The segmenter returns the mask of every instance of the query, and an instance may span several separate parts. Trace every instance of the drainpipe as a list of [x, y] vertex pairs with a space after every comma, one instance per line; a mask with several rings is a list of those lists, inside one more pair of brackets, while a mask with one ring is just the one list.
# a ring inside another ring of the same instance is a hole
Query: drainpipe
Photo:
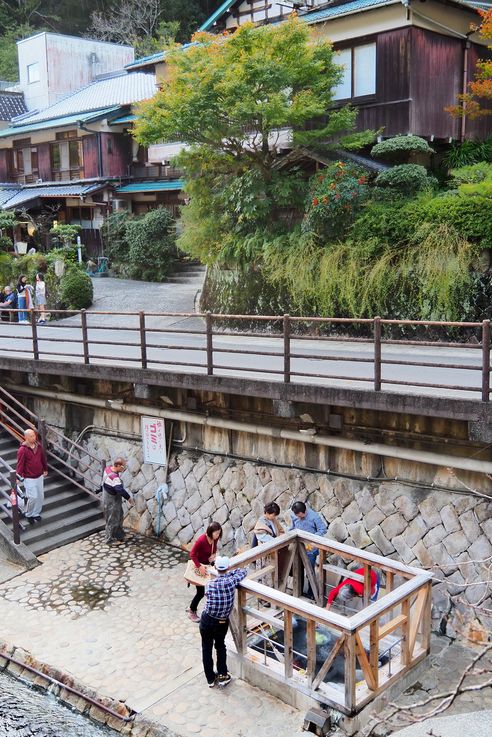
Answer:
[[437, 453], [398, 446], [391, 446], [381, 443], [366, 443], [362, 441], [335, 436], [317, 435], [313, 428], [313, 434], [241, 422], [191, 413], [179, 410], [150, 408], [131, 404], [126, 404], [113, 400], [106, 400], [62, 392], [56, 392], [20, 385], [10, 385], [7, 389], [24, 394], [104, 409], [142, 416], [149, 414], [178, 422], [194, 424], [262, 436], [284, 439], [326, 447], [345, 449], [368, 454], [401, 459], [432, 465], [492, 475], [492, 462]]
[[78, 125], [79, 129], [89, 133], [96, 134], [97, 145], [98, 163], [98, 178], [102, 178], [103, 176], [102, 149], [102, 142], [101, 135], [100, 131], [95, 131], [97, 130], [87, 128], [82, 121], [78, 121]]
[[[463, 71], [462, 90], [462, 94], [465, 95], [467, 91], [468, 83], [468, 73], [469, 51], [471, 47], [471, 42], [467, 39], [464, 44], [463, 53]], [[463, 102], [463, 112], [461, 118], [461, 123], [460, 140], [462, 143], [465, 139], [466, 127], [466, 102]]]

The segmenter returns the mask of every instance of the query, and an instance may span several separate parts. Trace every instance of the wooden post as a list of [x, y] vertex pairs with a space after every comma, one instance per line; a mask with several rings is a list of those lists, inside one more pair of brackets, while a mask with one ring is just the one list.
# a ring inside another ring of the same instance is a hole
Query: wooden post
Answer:
[[314, 680], [316, 667], [316, 624], [315, 620], [308, 619], [306, 623], [307, 629], [307, 661], [306, 672], [308, 685], [311, 689]]
[[140, 346], [141, 348], [141, 367], [146, 370], [147, 367], [147, 354], [146, 337], [145, 314], [142, 310], [139, 313]]
[[15, 471], [10, 471], [10, 483], [11, 487], [10, 498], [12, 514], [12, 518], [13, 536], [14, 544], [19, 545], [20, 543], [20, 530], [19, 513], [17, 491], [17, 479]]
[[34, 360], [39, 360], [39, 348], [37, 330], [36, 315], [35, 310], [30, 310], [30, 317], [32, 334], [33, 354]]
[[246, 615], [243, 608], [245, 606], [246, 594], [245, 590], [238, 588], [237, 593], [237, 636], [238, 640], [237, 645], [239, 655], [244, 656], [247, 646], [247, 632]]
[[284, 366], [284, 383], [290, 383], [290, 318], [289, 314], [284, 314], [283, 321], [283, 334], [284, 344], [283, 348]]
[[426, 601], [422, 615], [422, 627], [421, 629], [422, 645], [428, 655], [430, 653], [431, 645], [431, 628], [432, 606], [432, 584], [429, 583], [426, 588], [427, 592], [427, 596]]
[[284, 612], [284, 673], [286, 678], [289, 679], [292, 677], [293, 669], [293, 639], [292, 616], [292, 611], [285, 609]]
[[484, 320], [482, 324], [482, 402], [489, 402], [490, 388], [490, 320]]
[[407, 666], [411, 663], [410, 642], [410, 605], [409, 596], [401, 602], [401, 612], [404, 618], [404, 620], [401, 626], [402, 633], [401, 652], [401, 659], [402, 665]]
[[324, 567], [326, 560], [326, 551], [320, 549], [319, 556], [319, 572], [318, 576], [319, 582], [319, 588], [318, 605], [323, 607], [325, 602], [325, 583], [326, 573]]
[[81, 317], [81, 321], [82, 339], [83, 350], [84, 364], [90, 364], [89, 353], [88, 330], [87, 323], [87, 314], [85, 309], [82, 309], [80, 313]]
[[371, 583], [371, 565], [364, 565], [364, 586], [363, 603], [365, 608], [370, 603], [371, 591], [372, 588]]
[[275, 550], [273, 555], [274, 559], [273, 587], [277, 590], [278, 590], [279, 586], [279, 551]]
[[381, 391], [381, 319], [379, 316], [374, 318], [374, 391]]
[[355, 634], [347, 634], [345, 641], [345, 646], [344, 650], [345, 658], [345, 706], [350, 715], [354, 713], [356, 704], [355, 699], [356, 673], [356, 653]]
[[296, 540], [295, 545], [295, 553], [293, 563], [293, 596], [299, 598], [302, 594], [303, 582], [302, 569], [300, 557], [300, 544], [299, 540]]
[[379, 619], [374, 619], [370, 625], [370, 665], [373, 675], [375, 686], [375, 690], [377, 690], [379, 683]]
[[207, 375], [213, 375], [213, 342], [212, 323], [212, 319], [211, 312], [207, 310], [206, 317], [206, 342], [207, 364]]

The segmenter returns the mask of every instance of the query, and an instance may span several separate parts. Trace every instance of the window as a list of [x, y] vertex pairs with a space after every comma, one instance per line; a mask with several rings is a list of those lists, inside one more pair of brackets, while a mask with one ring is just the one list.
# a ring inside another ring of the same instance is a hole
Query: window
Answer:
[[32, 83], [40, 81], [40, 75], [39, 64], [40, 63], [36, 62], [31, 64], [27, 65], [27, 79], [28, 83]]
[[371, 43], [358, 46], [348, 49], [344, 49], [337, 52], [337, 63], [343, 66], [343, 75], [342, 79], [335, 89], [333, 100], [339, 100], [374, 95], [376, 92], [376, 43]]
[[19, 139], [13, 142], [12, 161], [13, 175], [16, 180], [21, 183], [27, 183], [35, 181], [38, 177], [38, 156], [37, 147], [31, 145], [31, 141], [28, 137], [27, 139]]
[[72, 131], [60, 134], [57, 133], [57, 138], [63, 138], [50, 146], [51, 158], [51, 166], [53, 179], [57, 181], [60, 180], [79, 179], [83, 165], [83, 156], [82, 141], [73, 139]]

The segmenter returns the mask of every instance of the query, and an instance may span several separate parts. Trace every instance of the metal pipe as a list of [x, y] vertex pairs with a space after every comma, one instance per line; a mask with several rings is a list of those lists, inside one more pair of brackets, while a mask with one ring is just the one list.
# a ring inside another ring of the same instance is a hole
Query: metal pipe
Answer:
[[289, 440], [321, 446], [346, 449], [368, 454], [395, 458], [443, 467], [447, 467], [492, 475], [492, 462], [448, 455], [397, 446], [390, 446], [380, 443], [365, 443], [361, 441], [333, 436], [306, 435], [300, 432], [213, 417], [185, 412], [180, 410], [150, 408], [131, 404], [109, 404], [106, 400], [63, 392], [56, 392], [24, 386], [10, 385], [11, 389], [26, 394], [89, 406], [142, 416], [149, 414], [150, 409], [154, 416], [185, 423], [195, 424], [263, 436]]
[[[25, 669], [39, 677], [41, 677], [53, 684], [72, 693], [86, 702], [110, 715], [111, 716], [117, 718], [126, 723], [135, 720], [135, 714], [125, 717], [112, 709], [86, 695], [80, 691], [29, 665], [16, 659], [5, 652], [1, 652], [0, 657], [20, 667]], [[11, 675], [16, 675], [11, 673]]]

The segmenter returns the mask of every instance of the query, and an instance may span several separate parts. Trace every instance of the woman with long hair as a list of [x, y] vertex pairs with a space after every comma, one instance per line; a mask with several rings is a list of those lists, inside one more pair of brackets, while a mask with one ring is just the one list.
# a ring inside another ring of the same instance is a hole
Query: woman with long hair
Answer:
[[45, 312], [46, 298], [46, 284], [44, 279], [44, 275], [40, 272], [36, 273], [35, 294], [35, 304], [39, 311], [39, 324], [45, 324], [46, 320]]
[[19, 310], [18, 315], [18, 323], [28, 324], [28, 314], [26, 310], [29, 306], [30, 293], [26, 275], [20, 275], [19, 278], [16, 289], [17, 293], [17, 305]]
[[[218, 543], [222, 536], [222, 526], [217, 522], [213, 522], [208, 525], [205, 533], [199, 536], [195, 542], [190, 552], [190, 558], [197, 570], [198, 574], [204, 576], [204, 580], [207, 573], [207, 566], [215, 561]], [[199, 623], [200, 620], [197, 614], [197, 609], [199, 603], [205, 595], [205, 585], [202, 586], [197, 584], [195, 596], [192, 600], [188, 609], [188, 617], [192, 622]]]

